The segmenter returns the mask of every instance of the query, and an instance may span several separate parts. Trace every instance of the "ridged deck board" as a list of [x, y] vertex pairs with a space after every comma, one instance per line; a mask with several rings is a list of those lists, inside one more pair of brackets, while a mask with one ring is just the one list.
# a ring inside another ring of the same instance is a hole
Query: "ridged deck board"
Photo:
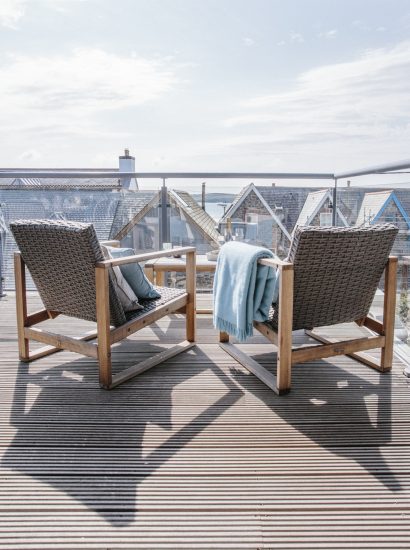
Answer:
[[[293, 370], [293, 391], [279, 398], [220, 349], [209, 315], [198, 317], [198, 346], [109, 392], [99, 389], [95, 361], [65, 351], [28, 365], [18, 363], [13, 296], [0, 300], [0, 374], [2, 387], [0, 405], [0, 548], [17, 550], [209, 548], [252, 549], [408, 549], [410, 545], [410, 394], [408, 381], [402, 374], [402, 366], [397, 361], [391, 374], [381, 375], [343, 356], [296, 366]], [[140, 332], [114, 348], [113, 363], [115, 372], [146, 358], [184, 338], [184, 317], [175, 314]], [[273, 347], [258, 335], [240, 347], [274, 372]], [[57, 317], [53, 330], [63, 327], [75, 335], [92, 328], [93, 324]], [[349, 326], [338, 330], [342, 339], [356, 330]], [[297, 345], [309, 342], [300, 332], [294, 340]], [[36, 295], [30, 296], [33, 309], [40, 307]], [[327, 334], [336, 335], [334, 327]]]

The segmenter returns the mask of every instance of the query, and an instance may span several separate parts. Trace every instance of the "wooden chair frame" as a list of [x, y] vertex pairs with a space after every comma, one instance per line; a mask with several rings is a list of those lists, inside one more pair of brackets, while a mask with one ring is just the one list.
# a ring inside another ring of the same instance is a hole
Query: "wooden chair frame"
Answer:
[[[14, 256], [18, 340], [20, 361], [29, 362], [63, 350], [75, 352], [99, 360], [99, 383], [105, 389], [111, 389], [125, 381], [192, 347], [196, 337], [195, 303], [196, 297], [196, 250], [193, 246], [169, 250], [141, 254], [98, 262], [95, 267], [96, 289], [96, 308], [97, 330], [90, 332], [79, 338], [71, 337], [46, 331], [33, 326], [43, 321], [57, 317], [61, 313], [44, 309], [31, 314], [27, 313], [27, 302], [25, 264], [21, 254], [17, 252]], [[186, 254], [186, 292], [118, 327], [111, 328], [110, 323], [109, 290], [109, 267], [128, 264], [176, 254]], [[111, 346], [166, 315], [182, 310], [186, 313], [186, 340], [114, 375], [112, 374], [111, 355]], [[30, 354], [29, 339], [48, 345]], [[103, 244], [118, 246], [118, 241], [110, 241]], [[97, 338], [97, 343], [88, 342]]]
[[[342, 341], [332, 341], [319, 335], [312, 330], [305, 330], [306, 334], [321, 343], [321, 345], [308, 346], [297, 349], [292, 349], [292, 327], [294, 267], [292, 263], [273, 258], [258, 260], [260, 264], [272, 267], [278, 267], [280, 271], [279, 310], [278, 332], [261, 322], [254, 322], [254, 327], [278, 348], [277, 357], [277, 376], [270, 372], [229, 342], [229, 335], [220, 331], [220, 346], [237, 361], [278, 394], [287, 393], [291, 387], [291, 371], [292, 365], [338, 355], [346, 355], [366, 365], [383, 373], [391, 370], [393, 358], [394, 326], [395, 316], [397, 268], [397, 257], [389, 257], [385, 270], [385, 291], [384, 296], [383, 319], [382, 323], [370, 317], [354, 320], [358, 325], [366, 327], [372, 335], [365, 337]], [[381, 358], [378, 364], [372, 356], [360, 352], [381, 347]]]

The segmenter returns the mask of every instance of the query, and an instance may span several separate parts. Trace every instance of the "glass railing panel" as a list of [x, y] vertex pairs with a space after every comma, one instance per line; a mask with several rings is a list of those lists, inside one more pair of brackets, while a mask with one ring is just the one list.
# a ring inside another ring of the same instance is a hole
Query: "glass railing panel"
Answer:
[[[147, 252], [157, 250], [160, 248], [160, 230], [159, 211], [158, 207], [153, 208], [134, 225], [131, 226], [129, 230], [120, 240], [122, 247], [133, 248], [137, 254], [138, 253]], [[132, 213], [129, 217], [132, 219]]]
[[[93, 223], [100, 240], [112, 239], [121, 231], [121, 244], [138, 252], [157, 250], [166, 242], [176, 246], [194, 245], [201, 257], [218, 247], [218, 236], [267, 247], [282, 258], [288, 253], [292, 231], [297, 223], [327, 226], [333, 221], [333, 190], [327, 181], [310, 186], [298, 186], [285, 184], [266, 185], [260, 180], [255, 186], [256, 192], [245, 191], [251, 185], [245, 182], [240, 207], [232, 213], [229, 228], [226, 216], [221, 221], [217, 219], [224, 210], [230, 212], [225, 197], [220, 199], [224, 203], [221, 207], [217, 201], [205, 204], [211, 216], [201, 216], [198, 196], [196, 201], [185, 191], [172, 195], [172, 178], [167, 179], [166, 227], [162, 215], [161, 194], [157, 191], [133, 191], [122, 189], [115, 181], [111, 186], [95, 178], [86, 185], [76, 185], [72, 180], [64, 182], [60, 180], [42, 185], [35, 182], [19, 186], [7, 186], [0, 178], [0, 203], [1, 207], [0, 226], [6, 226], [6, 233], [0, 229], [3, 283], [6, 289], [14, 289], [13, 262], [14, 241], [7, 229], [10, 222], [16, 219], [61, 219]], [[337, 224], [347, 226], [387, 222], [395, 223], [399, 229], [392, 253], [399, 257], [399, 271], [397, 289], [396, 333], [403, 344], [408, 330], [407, 295], [409, 276], [405, 258], [410, 255], [410, 188], [403, 187], [393, 190], [389, 187], [351, 186], [339, 181], [337, 200]], [[208, 291], [212, 289], [212, 273], [198, 275], [198, 288]], [[181, 276], [170, 273], [169, 284], [180, 284]], [[380, 317], [380, 298], [376, 296], [373, 314]], [[137, 217], [139, 212], [154, 201], [158, 201], [141, 217]], [[142, 187], [151, 185], [139, 180]], [[243, 184], [238, 184], [238, 194]], [[185, 188], [178, 182], [178, 189]], [[384, 288], [381, 281], [380, 292]], [[29, 278], [28, 287], [32, 288]]]

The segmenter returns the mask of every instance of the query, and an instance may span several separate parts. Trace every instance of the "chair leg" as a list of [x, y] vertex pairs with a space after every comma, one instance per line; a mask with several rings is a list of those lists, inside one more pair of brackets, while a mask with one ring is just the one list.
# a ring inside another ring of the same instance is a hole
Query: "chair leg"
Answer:
[[395, 316], [396, 294], [397, 264], [397, 257], [390, 257], [385, 269], [385, 284], [384, 299], [383, 320], [383, 324], [385, 339], [385, 345], [381, 351], [381, 368], [382, 372], [386, 372], [392, 369], [393, 355], [394, 333]]
[[15, 253], [14, 258], [15, 285], [16, 291], [16, 313], [17, 321], [18, 341], [19, 357], [22, 362], [29, 362], [29, 340], [25, 336], [24, 330], [27, 319], [27, 305], [26, 288], [25, 265], [20, 253]]
[[111, 353], [110, 319], [109, 298], [109, 274], [108, 269], [101, 267], [96, 267], [96, 306], [98, 350], [99, 372], [99, 378], [100, 386], [106, 389], [110, 389], [112, 382]]
[[281, 266], [281, 273], [279, 299], [278, 339], [277, 368], [277, 388], [279, 394], [287, 393], [291, 387], [291, 371], [292, 349], [292, 331], [293, 309], [293, 271], [292, 266]]
[[98, 361], [100, 376], [99, 374], [100, 386], [106, 390], [111, 389], [112, 380], [111, 357], [111, 349], [109, 346], [107, 350], [102, 351], [102, 345], [100, 349], [100, 339], [98, 339]]

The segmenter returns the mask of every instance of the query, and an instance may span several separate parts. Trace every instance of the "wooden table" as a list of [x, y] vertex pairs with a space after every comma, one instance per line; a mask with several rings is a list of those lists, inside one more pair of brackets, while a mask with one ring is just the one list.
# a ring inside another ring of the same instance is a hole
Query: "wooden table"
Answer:
[[[165, 276], [166, 272], [186, 272], [186, 261], [185, 257], [177, 258], [167, 257], [169, 258], [160, 258], [149, 261], [146, 262], [144, 268], [148, 279], [159, 286], [164, 286]], [[196, 255], [196, 269], [197, 273], [204, 272], [215, 272], [217, 262], [208, 260], [206, 255]], [[201, 309], [196, 311], [199, 313], [212, 313], [212, 310], [206, 309]]]

